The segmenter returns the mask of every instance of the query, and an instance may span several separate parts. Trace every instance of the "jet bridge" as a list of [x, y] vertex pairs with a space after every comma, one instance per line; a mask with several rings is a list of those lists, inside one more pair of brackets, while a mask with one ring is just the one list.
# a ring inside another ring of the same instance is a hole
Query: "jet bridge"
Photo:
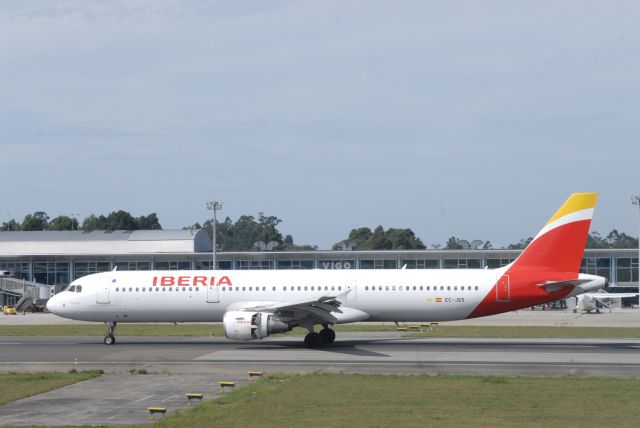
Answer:
[[2, 275], [0, 278], [0, 307], [7, 305], [15, 307], [18, 312], [22, 311], [28, 307], [33, 303], [44, 304], [48, 300], [51, 295], [52, 286], [10, 277]]

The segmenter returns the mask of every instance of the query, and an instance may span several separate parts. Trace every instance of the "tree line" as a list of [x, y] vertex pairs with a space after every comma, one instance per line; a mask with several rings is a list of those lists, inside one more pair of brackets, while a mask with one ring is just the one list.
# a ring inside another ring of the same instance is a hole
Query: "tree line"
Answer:
[[92, 214], [85, 218], [81, 225], [75, 217], [64, 215], [58, 216], [52, 219], [43, 211], [38, 211], [24, 216], [23, 222], [18, 222], [14, 219], [4, 222], [0, 228], [0, 231], [48, 231], [81, 230], [85, 231], [100, 230], [155, 230], [162, 229], [156, 213], [152, 213], [148, 215], [136, 217], [125, 211], [120, 210], [112, 212], [107, 215], [98, 215]]
[[[252, 215], [243, 215], [234, 221], [229, 217], [216, 223], [216, 236], [217, 246], [220, 251], [255, 251], [264, 250], [291, 251], [304, 251], [317, 250], [319, 246], [311, 244], [296, 244], [292, 235], [281, 232], [279, 228], [282, 222], [280, 218], [259, 212], [257, 217]], [[61, 215], [51, 219], [44, 210], [25, 215], [21, 223], [13, 219], [1, 223], [0, 231], [44, 231], [81, 230], [85, 231], [100, 230], [158, 230], [162, 228], [156, 213], [136, 217], [125, 211], [121, 210], [104, 215], [90, 214], [80, 225], [77, 219], [71, 216]], [[333, 250], [407, 250], [428, 248], [410, 228], [390, 228], [385, 230], [381, 224], [375, 228], [361, 227], [351, 229], [347, 237], [333, 245]], [[615, 229], [604, 237], [596, 231], [589, 233], [586, 247], [599, 249], [638, 248], [638, 239]], [[472, 248], [470, 242], [452, 235], [444, 244], [436, 243], [431, 245], [432, 249], [461, 250]], [[212, 219], [197, 223], [182, 229], [203, 229], [212, 237]], [[529, 237], [508, 245], [506, 249], [521, 250], [527, 247], [534, 238]], [[492, 242], [483, 240], [473, 240], [473, 249], [494, 249]]]

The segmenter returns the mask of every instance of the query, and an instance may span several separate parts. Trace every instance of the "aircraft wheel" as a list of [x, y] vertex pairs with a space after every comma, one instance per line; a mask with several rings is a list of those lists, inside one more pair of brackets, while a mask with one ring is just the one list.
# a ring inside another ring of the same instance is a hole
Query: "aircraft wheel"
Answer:
[[305, 347], [310, 348], [317, 348], [322, 342], [322, 340], [320, 334], [315, 332], [310, 332], [312, 333], [307, 334], [304, 339], [304, 343]]
[[115, 337], [112, 335], [110, 334], [106, 336], [105, 335], [104, 342], [107, 345], [111, 345], [115, 344]]
[[319, 333], [322, 343], [326, 344], [330, 344], [334, 342], [336, 337], [335, 331], [329, 328], [323, 328]]

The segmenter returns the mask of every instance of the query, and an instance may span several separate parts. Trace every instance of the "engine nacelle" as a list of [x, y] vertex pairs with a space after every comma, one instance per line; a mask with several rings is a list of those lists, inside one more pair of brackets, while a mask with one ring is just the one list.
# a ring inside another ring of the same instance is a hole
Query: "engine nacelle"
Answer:
[[228, 339], [239, 340], [252, 340], [261, 339], [273, 334], [286, 332], [292, 329], [289, 322], [282, 321], [272, 313], [258, 312], [231, 311], [224, 314], [223, 321], [225, 335]]

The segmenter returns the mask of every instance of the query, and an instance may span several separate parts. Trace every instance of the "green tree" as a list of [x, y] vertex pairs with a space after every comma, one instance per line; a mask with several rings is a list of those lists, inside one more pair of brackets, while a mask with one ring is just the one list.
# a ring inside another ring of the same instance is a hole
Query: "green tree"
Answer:
[[426, 249], [426, 247], [419, 237], [418, 239], [412, 230], [407, 228], [403, 229], [398, 229], [390, 228], [387, 232], [387, 238], [391, 243], [393, 249]]
[[624, 233], [620, 233], [615, 229], [608, 234], [606, 239], [609, 244], [609, 248], [638, 248], [638, 239], [632, 237]]
[[99, 217], [92, 213], [92, 214], [85, 218], [82, 224], [81, 229], [85, 231], [102, 230], [107, 229], [106, 224], [106, 218], [104, 215], [100, 215]]
[[24, 218], [21, 227], [21, 231], [39, 231], [48, 230], [49, 223], [48, 225], [49, 216], [45, 212], [41, 211], [38, 211], [32, 214], [27, 214]]
[[58, 216], [50, 221], [49, 226], [49, 230], [57, 231], [70, 230], [78, 230], [79, 228], [78, 221], [74, 218], [69, 217], [71, 216]]
[[508, 245], [507, 249], [514, 250], [522, 250], [526, 248], [533, 240], [533, 237], [528, 237], [530, 238], [520, 240], [520, 242], [516, 244], [512, 244]]
[[158, 230], [162, 229], [160, 224], [156, 213], [152, 213], [146, 216], [143, 215], [137, 218], [137, 224], [138, 229], [145, 230]]
[[115, 212], [111, 212], [106, 219], [106, 230], [136, 230], [139, 228], [136, 219], [128, 212], [121, 210]]
[[277, 226], [283, 221], [275, 216], [265, 216], [263, 212], [259, 212], [258, 225], [258, 234], [255, 241], [261, 241], [266, 243], [273, 242], [277, 242], [279, 246], [284, 242], [282, 234], [278, 231]]
[[351, 247], [356, 249], [365, 250], [400, 249], [424, 249], [426, 248], [422, 241], [415, 236], [414, 232], [410, 229], [399, 229], [391, 228], [385, 231], [383, 227], [380, 225], [372, 231], [367, 227], [362, 227], [351, 230], [347, 239], [338, 243], [334, 244], [333, 249], [338, 249], [346, 242]]
[[0, 231], [20, 231], [21, 229], [21, 225], [15, 219], [11, 219], [6, 222], [3, 222], [2, 226], [0, 226]]
[[588, 248], [600, 249], [609, 248], [609, 243], [603, 238], [601, 236], [596, 230], [588, 235], [586, 246]]
[[445, 249], [450, 250], [458, 250], [464, 248], [458, 243], [459, 239], [454, 236], [451, 236], [448, 240], [446, 244]]

